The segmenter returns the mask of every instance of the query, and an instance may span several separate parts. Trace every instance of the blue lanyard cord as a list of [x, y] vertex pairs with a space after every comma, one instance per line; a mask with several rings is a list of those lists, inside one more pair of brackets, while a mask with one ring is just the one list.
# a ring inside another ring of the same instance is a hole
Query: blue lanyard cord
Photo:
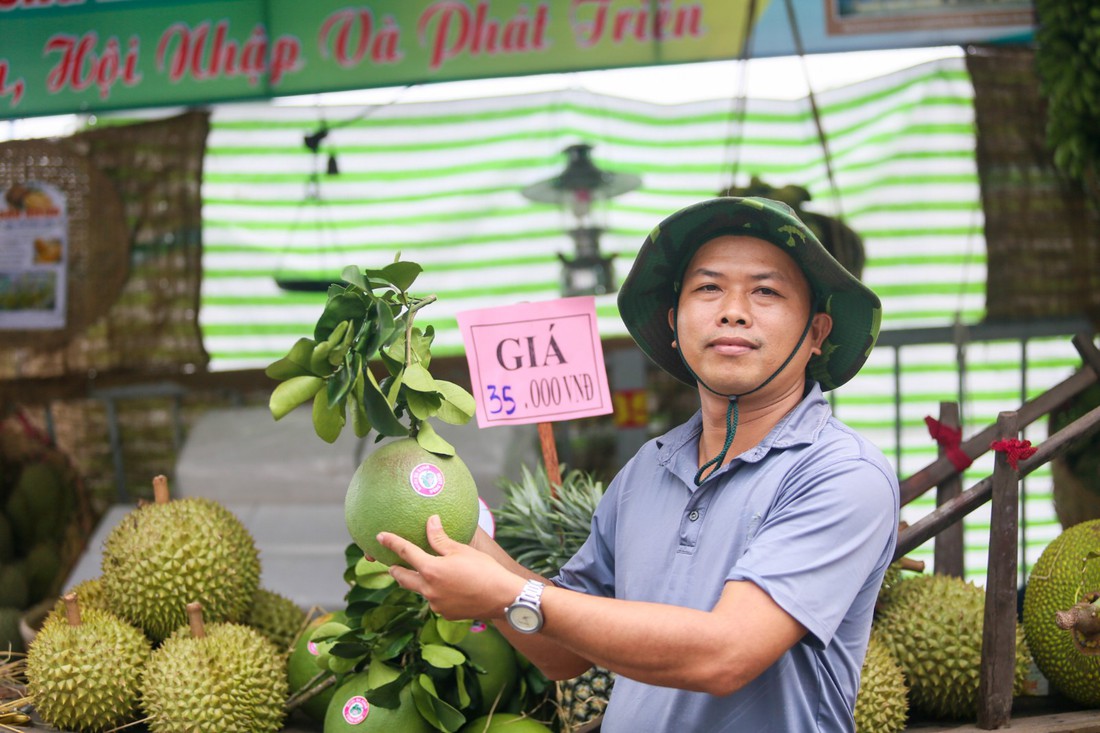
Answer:
[[720, 393], [702, 381], [688, 363], [681, 348], [678, 333], [678, 304], [673, 305], [673, 326], [676, 349], [684, 366], [696, 381], [711, 393], [729, 399], [726, 414], [726, 438], [720, 453], [714, 458], [704, 463], [695, 475], [694, 482], [697, 487], [702, 483], [704, 474], [711, 467], [719, 468], [726, 456], [735, 436], [739, 420], [739, 398], [752, 394], [768, 385], [791, 361], [800, 349], [812, 326], [817, 309], [813, 307], [797, 344], [782, 364], [766, 379], [756, 387], [739, 395]]

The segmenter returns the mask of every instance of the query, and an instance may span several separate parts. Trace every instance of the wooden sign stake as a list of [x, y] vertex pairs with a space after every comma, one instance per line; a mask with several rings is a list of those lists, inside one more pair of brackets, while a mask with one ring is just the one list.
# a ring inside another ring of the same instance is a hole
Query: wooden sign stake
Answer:
[[560, 468], [552, 426], [551, 422], [538, 422], [538, 432], [544, 463], [549, 480], [552, 498], [557, 498], [557, 490], [561, 483]]

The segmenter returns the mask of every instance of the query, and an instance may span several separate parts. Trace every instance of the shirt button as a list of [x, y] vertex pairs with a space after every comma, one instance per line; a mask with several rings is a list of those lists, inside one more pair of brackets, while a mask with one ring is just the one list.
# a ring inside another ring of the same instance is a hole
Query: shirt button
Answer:
[[698, 510], [692, 510], [688, 517], [690, 521], [694, 522], [699, 519], [700, 514]]

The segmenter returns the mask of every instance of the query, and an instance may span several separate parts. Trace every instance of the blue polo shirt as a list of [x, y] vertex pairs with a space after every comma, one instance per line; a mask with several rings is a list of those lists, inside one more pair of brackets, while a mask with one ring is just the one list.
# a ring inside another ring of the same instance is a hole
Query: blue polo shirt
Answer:
[[832, 412], [817, 383], [810, 383], [805, 398], [758, 444], [694, 486], [702, 415], [645, 444], [611, 483], [594, 516], [591, 536], [552, 581], [561, 587], [596, 595], [709, 610], [717, 603], [727, 580], [752, 581], [809, 630], [807, 635], [760, 676], [735, 693], [725, 697], [640, 683], [618, 675], [602, 726], [603, 733], [766, 733], [853, 732], [853, 713], [875, 600], [895, 545], [899, 512], [899, 488], [893, 469], [878, 449], [832, 416]]

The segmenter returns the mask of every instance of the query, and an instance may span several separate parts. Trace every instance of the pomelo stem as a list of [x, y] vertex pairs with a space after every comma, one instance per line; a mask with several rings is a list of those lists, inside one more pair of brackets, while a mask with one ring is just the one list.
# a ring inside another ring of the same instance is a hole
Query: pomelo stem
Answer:
[[186, 605], [187, 614], [191, 633], [193, 638], [205, 638], [205, 632], [202, 607], [201, 603], [195, 602], [191, 602]]
[[82, 620], [78, 600], [75, 593], [71, 592], [62, 597], [65, 607], [67, 620], [70, 626], [78, 626], [82, 625]]
[[168, 503], [170, 498], [167, 477], [163, 475], [159, 475], [153, 478], [153, 487], [155, 503], [160, 504]]

